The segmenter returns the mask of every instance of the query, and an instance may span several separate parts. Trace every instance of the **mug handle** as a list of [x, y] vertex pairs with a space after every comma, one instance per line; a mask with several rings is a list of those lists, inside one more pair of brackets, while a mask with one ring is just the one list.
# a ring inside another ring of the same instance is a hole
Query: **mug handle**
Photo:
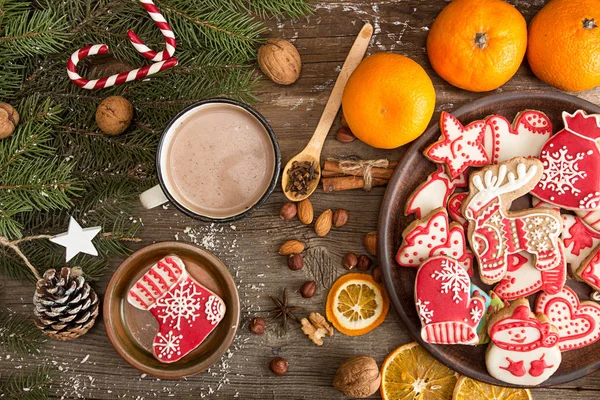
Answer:
[[147, 190], [140, 195], [139, 198], [142, 205], [145, 209], [151, 209], [168, 202], [169, 200], [165, 195], [160, 186], [161, 185], [157, 185]]

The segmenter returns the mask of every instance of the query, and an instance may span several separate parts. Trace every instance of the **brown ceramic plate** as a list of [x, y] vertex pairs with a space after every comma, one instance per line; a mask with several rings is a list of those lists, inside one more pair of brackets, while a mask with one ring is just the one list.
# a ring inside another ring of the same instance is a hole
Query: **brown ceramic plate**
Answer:
[[[164, 379], [179, 379], [197, 374], [207, 369], [223, 355], [231, 344], [238, 327], [240, 310], [238, 292], [234, 281], [226, 266], [213, 254], [194, 245], [180, 242], [160, 242], [142, 248], [123, 261], [113, 275], [107, 288], [103, 306], [103, 317], [109, 339], [119, 354], [131, 365], [139, 370], [152, 376]], [[158, 329], [158, 323], [150, 312], [135, 308], [127, 302], [127, 294], [131, 286], [154, 264], [168, 254], [178, 255], [184, 262], [190, 275], [224, 300], [226, 307], [225, 317], [211, 334], [192, 352], [177, 362], [171, 363], [161, 363], [152, 355], [152, 341]]]
[[[414, 297], [414, 286], [416, 269], [399, 267], [395, 261], [395, 254], [401, 243], [403, 229], [414, 220], [413, 216], [404, 217], [404, 207], [409, 195], [435, 169], [435, 165], [423, 156], [424, 149], [438, 138], [440, 134], [438, 123], [428, 129], [406, 152], [390, 181], [383, 201], [380, 213], [378, 240], [378, 249], [387, 291], [394, 306], [412, 336], [435, 357], [443, 363], [462, 374], [478, 380], [507, 387], [506, 383], [496, 380], [488, 374], [485, 364], [485, 353], [487, 346], [433, 345], [423, 342], [420, 335], [421, 324], [415, 308]], [[600, 113], [600, 107], [579, 98], [556, 92], [512, 92], [487, 96], [462, 107], [451, 113], [465, 124], [475, 120], [482, 119], [492, 114], [500, 114], [511, 120], [519, 112], [526, 109], [533, 109], [542, 111], [548, 115], [556, 128], [564, 126], [561, 117], [562, 111], [573, 112], [581, 108], [589, 113]], [[557, 372], [540, 386], [550, 386], [574, 380], [600, 369], [600, 341], [583, 349], [564, 352], [561, 365]], [[570, 279], [566, 284], [577, 292], [582, 300], [587, 299], [592, 290], [584, 284]], [[474, 278], [476, 284], [483, 288], [489, 288], [479, 282]]]

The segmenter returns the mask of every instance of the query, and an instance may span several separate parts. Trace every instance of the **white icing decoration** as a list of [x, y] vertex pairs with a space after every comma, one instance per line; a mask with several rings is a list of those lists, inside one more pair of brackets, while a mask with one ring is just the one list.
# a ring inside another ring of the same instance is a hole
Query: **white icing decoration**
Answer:
[[577, 196], [581, 191], [575, 185], [577, 181], [584, 179], [587, 175], [586, 171], [580, 171], [578, 161], [582, 160], [586, 157], [585, 153], [581, 152], [574, 155], [569, 154], [569, 149], [565, 146], [555, 152], [542, 151], [541, 156], [543, 158], [544, 172], [541, 179], [537, 185], [544, 190], [551, 190], [560, 195], [564, 195], [567, 191]]
[[166, 336], [159, 332], [155, 337], [154, 346], [157, 350], [156, 352], [160, 358], [164, 358], [171, 359], [174, 354], [181, 355], [180, 343], [183, 338], [183, 335], [175, 335], [172, 331], [168, 331]]
[[199, 298], [201, 292], [196, 291], [196, 287], [191, 280], [183, 280], [178, 283], [168, 296], [160, 298], [156, 303], [156, 307], [165, 307], [159, 315], [164, 324], [169, 318], [177, 322], [172, 326], [179, 331], [181, 328], [181, 321], [190, 321], [190, 327], [192, 321], [199, 317], [202, 304]]
[[210, 296], [205, 305], [205, 311], [208, 321], [210, 321], [212, 325], [216, 325], [222, 319], [225, 312], [225, 308], [224, 304], [221, 299], [216, 296]]
[[416, 305], [418, 309], [418, 313], [421, 318], [422, 321], [426, 324], [428, 324], [432, 322], [432, 318], [434, 314], [434, 310], [429, 310], [428, 305], [431, 303], [428, 301], [421, 301], [420, 299], [416, 301]]
[[443, 269], [434, 272], [432, 278], [438, 280], [442, 280], [441, 289], [441, 293], [449, 293], [450, 290], [453, 294], [452, 299], [457, 303], [462, 300], [461, 294], [465, 293], [469, 293], [470, 281], [469, 277], [465, 274], [463, 269], [458, 264], [447, 259], [443, 259], [441, 265]]

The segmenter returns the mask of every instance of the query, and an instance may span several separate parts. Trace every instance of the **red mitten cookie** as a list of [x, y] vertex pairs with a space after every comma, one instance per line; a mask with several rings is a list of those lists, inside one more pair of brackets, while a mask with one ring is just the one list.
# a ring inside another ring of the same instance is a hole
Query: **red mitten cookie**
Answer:
[[475, 121], [464, 127], [460, 121], [450, 114], [442, 111], [440, 119], [440, 127], [441, 135], [439, 140], [427, 148], [423, 154], [434, 162], [445, 164], [448, 170], [449, 176], [454, 179], [464, 172], [470, 166], [481, 166], [489, 164], [490, 161], [483, 146], [483, 141], [485, 121], [481, 120]]
[[543, 146], [550, 137], [552, 133], [552, 124], [549, 118], [543, 113], [539, 111], [529, 110], [518, 113], [512, 124], [504, 117], [499, 115], [493, 115], [485, 119], [486, 123], [484, 139], [484, 143], [486, 151], [492, 163], [495, 164], [506, 161], [516, 156], [531, 157], [538, 157]]
[[532, 194], [547, 202], [563, 208], [574, 210], [593, 210], [600, 207], [600, 152], [597, 142], [600, 137], [600, 115], [595, 114], [589, 115], [579, 109], [573, 115], [563, 111], [563, 117], [565, 128], [550, 138], [543, 147], [539, 157], [543, 164], [544, 172], [536, 187], [532, 190]]
[[469, 222], [468, 239], [479, 262], [481, 280], [487, 284], [496, 283], [504, 277], [509, 265], [507, 257], [512, 254], [525, 251], [535, 256], [535, 267], [540, 270], [551, 270], [564, 264], [564, 258], [558, 243], [562, 227], [562, 219], [559, 213], [553, 210], [540, 208], [517, 211], [507, 211], [513, 200], [529, 192], [537, 183], [543, 172], [541, 162], [536, 159], [526, 159], [522, 157], [516, 157], [508, 161], [497, 165], [491, 165], [471, 174], [470, 179], [469, 195], [465, 201], [462, 213]]
[[580, 302], [576, 293], [570, 287], [564, 287], [560, 292], [552, 295], [545, 293], [540, 294], [536, 301], [536, 313], [540, 314], [544, 314], [549, 318], [550, 322], [558, 331], [559, 338], [558, 345], [561, 351], [566, 351], [581, 348], [596, 342], [600, 339], [600, 305], [590, 301]]
[[446, 344], [460, 344], [475, 345], [479, 340], [477, 333], [477, 327], [485, 312], [485, 300], [479, 296], [471, 297], [470, 292], [471, 283], [468, 274], [454, 259], [443, 256], [437, 256], [429, 259], [422, 264], [417, 273], [415, 284], [415, 300], [418, 314], [422, 322], [421, 336], [427, 343]]
[[150, 311], [159, 323], [159, 329], [153, 341], [153, 353], [158, 360], [165, 363], [171, 363], [179, 360], [199, 346], [223, 318], [225, 313], [225, 305], [221, 298], [189, 276], [181, 259], [175, 256], [167, 256], [156, 264], [133, 285], [128, 294], [128, 302], [137, 308]]

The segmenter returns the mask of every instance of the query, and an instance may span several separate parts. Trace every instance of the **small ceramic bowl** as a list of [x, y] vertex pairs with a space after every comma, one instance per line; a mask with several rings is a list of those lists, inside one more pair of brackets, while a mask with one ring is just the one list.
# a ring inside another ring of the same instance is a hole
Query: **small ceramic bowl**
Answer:
[[[103, 317], [109, 339], [116, 350], [129, 364], [146, 374], [163, 379], [179, 379], [197, 374], [207, 369], [223, 355], [231, 344], [238, 327], [240, 310], [238, 292], [234, 281], [226, 266], [213, 254], [192, 244], [177, 242], [160, 242], [145, 247], [135, 252], [121, 263], [109, 282], [105, 295], [103, 307]], [[177, 362], [171, 363], [162, 363], [152, 355], [152, 340], [158, 330], [158, 323], [149, 311], [137, 309], [127, 302], [127, 295], [130, 288], [152, 265], [169, 254], [175, 254], [183, 260], [190, 275], [203, 285], [217, 294], [224, 300], [227, 310], [224, 318], [210, 335], [193, 351]]]

